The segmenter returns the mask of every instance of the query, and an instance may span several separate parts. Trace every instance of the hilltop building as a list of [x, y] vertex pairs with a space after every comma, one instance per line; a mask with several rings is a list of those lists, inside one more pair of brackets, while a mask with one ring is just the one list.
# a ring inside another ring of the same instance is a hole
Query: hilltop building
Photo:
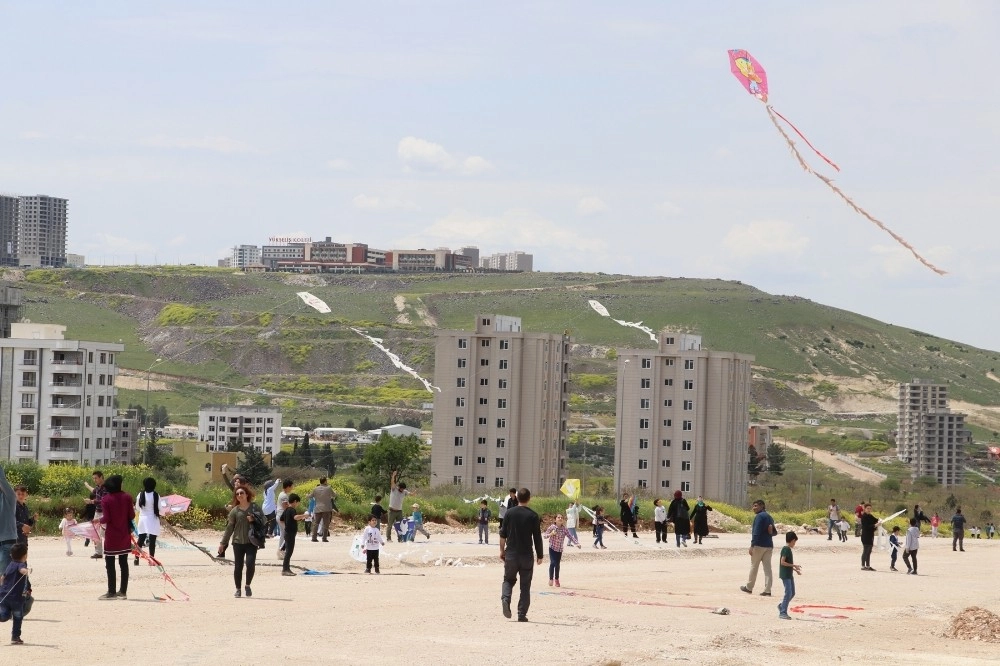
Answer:
[[531, 272], [533, 269], [533, 255], [520, 251], [514, 251], [510, 252], [497, 253], [485, 256], [480, 258], [480, 267], [485, 269], [501, 271], [516, 271]]
[[568, 364], [570, 339], [568, 335], [522, 332], [520, 318], [488, 314], [478, 316], [475, 331], [436, 330], [435, 381], [442, 391], [435, 399], [431, 463], [431, 485], [449, 484], [474, 490], [523, 486], [537, 494], [556, 493], [565, 479], [567, 418], [568, 414]]
[[242, 443], [244, 447], [252, 446], [264, 453], [276, 454], [280, 451], [281, 439], [281, 413], [278, 408], [261, 406], [203, 406], [199, 411], [198, 440], [208, 443], [208, 451], [225, 451], [232, 445]]
[[138, 450], [139, 421], [136, 410], [118, 411], [112, 420], [112, 455], [116, 456], [113, 461], [125, 464], [133, 464], [141, 460], [141, 454]]
[[63, 267], [66, 263], [67, 208], [68, 200], [44, 195], [25, 196], [0, 194], [0, 265], [30, 267]]
[[740, 506], [746, 504], [750, 388], [752, 355], [705, 350], [700, 335], [664, 331], [659, 336], [658, 349], [624, 349], [618, 351], [618, 392], [619, 417], [616, 428], [615, 485], [618, 492], [628, 488], [648, 489], [655, 494], [668, 496], [678, 489], [687, 495], [700, 495]]
[[963, 479], [964, 450], [966, 445], [971, 442], [971, 432], [965, 428], [965, 414], [951, 411], [948, 407], [947, 386], [920, 379], [915, 379], [908, 383], [899, 384], [897, 454], [900, 460], [909, 464], [912, 478], [933, 477], [943, 486], [960, 485]]
[[233, 247], [228, 267], [240, 269], [245, 269], [252, 266], [261, 264], [261, 247], [254, 245], [244, 245], [237, 245]]
[[127, 445], [123, 454], [123, 439], [114, 423], [117, 417], [114, 404], [117, 393], [115, 378], [117, 374], [116, 355], [125, 349], [121, 344], [64, 339], [64, 325], [11, 323], [11, 337], [0, 339], [0, 460], [34, 461], [40, 464], [74, 463], [89, 466], [131, 459], [132, 444]]

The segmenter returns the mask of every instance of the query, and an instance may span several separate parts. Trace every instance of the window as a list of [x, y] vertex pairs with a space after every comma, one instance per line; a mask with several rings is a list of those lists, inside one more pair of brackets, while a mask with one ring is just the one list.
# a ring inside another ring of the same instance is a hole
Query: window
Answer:
[[92, 396], [88, 395], [86, 397], [86, 406], [90, 407], [91, 405], [91, 397]]
[[465, 397], [457, 397], [456, 400], [456, 406], [459, 407], [465, 407]]
[[485, 476], [477, 476], [476, 479], [476, 484], [480, 485], [485, 484]]
[[495, 467], [499, 468], [503, 468], [505, 465], [505, 459], [501, 457], [499, 457], [495, 459]]
[[651, 388], [651, 380], [648, 378], [642, 378], [640, 381], [640, 388], [643, 389], [647, 389]]
[[21, 408], [34, 408], [35, 404], [35, 394], [30, 393], [26, 393], [21, 395]]
[[497, 419], [497, 428], [506, 428], [506, 419], [504, 418], [501, 418]]
[[482, 386], [488, 386], [489, 384], [489, 379], [485, 377], [481, 378], [480, 379], [479, 385]]
[[459, 446], [463, 446], [464, 444], [464, 438], [461, 436], [455, 436], [454, 439], [454, 445], [458, 447]]
[[670, 486], [670, 480], [668, 479], [666, 480], [661, 480], [661, 488], [669, 488]]
[[661, 463], [661, 467], [665, 468], [669, 468], [671, 465], [671, 461], [669, 460], [662, 460]]
[[685, 370], [689, 370], [694, 369], [694, 365], [695, 361], [692, 359], [686, 359], [684, 363], [684, 368]]
[[664, 379], [664, 386], [669, 386], [667, 387], [673, 386], [673, 379], [671, 378], [667, 378], [669, 379]]
[[649, 429], [649, 419], [639, 419], [639, 428], [642, 429]]
[[498, 388], [501, 389], [507, 389], [508, 387], [508, 380], [504, 379], [499, 379], [498, 382]]
[[648, 449], [649, 447], [649, 440], [647, 439], [640, 439], [639, 442], [639, 449]]
[[693, 390], [694, 388], [694, 381], [692, 380], [685, 380], [684, 383], [684, 389], [687, 390]]
[[21, 451], [33, 451], [33, 438], [29, 436], [20, 436], [19, 449]]
[[100, 353], [99, 356], [99, 363], [104, 364], [107, 362], [107, 357], [106, 353]]
[[690, 471], [691, 469], [691, 462], [689, 461], [682, 461], [681, 468], [682, 471]]
[[665, 407], [672, 407], [672, 399], [665, 399], [663, 405]]
[[477, 444], [485, 445], [486, 443], [486, 437], [478, 437], [477, 442]]
[[488, 404], [488, 398], [484, 397], [480, 397], [479, 400], [479, 405], [483, 406], [487, 406]]
[[682, 481], [681, 484], [681, 490], [684, 492], [690, 492], [691, 490], [691, 483], [688, 481]]
[[485, 358], [481, 358], [483, 359], [480, 359], [480, 365], [483, 366], [489, 366], [489, 359]]
[[490, 346], [490, 340], [488, 339], [482, 339], [481, 342], [481, 347], [485, 348]]
[[690, 411], [694, 409], [694, 405], [693, 400], [684, 400], [683, 403], [683, 410], [688, 411]]
[[455, 418], [455, 423], [456, 427], [463, 427], [464, 425], [464, 417], [460, 416]]
[[643, 470], [648, 469], [648, 460], [646, 459], [639, 459], [638, 462], [638, 469]]
[[36, 387], [36, 372], [22, 372], [22, 387]]
[[458, 348], [461, 349], [466, 349], [468, 346], [468, 340], [466, 339], [458, 339]]
[[689, 431], [693, 430], [693, 422], [689, 420], [685, 420], [682, 424], [682, 429], [685, 431]]
[[485, 417], [478, 417], [478, 425], [482, 426], [486, 426], [487, 424], [487, 418]]
[[455, 466], [459, 466], [463, 465], [463, 456], [455, 456], [454, 459], [454, 464]]
[[674, 338], [672, 337], [666, 337], [665, 340], [665, 344], [671, 345], [675, 344]]
[[647, 488], [647, 481], [643, 479], [638, 479], [637, 482], [637, 487], [640, 488]]
[[669, 358], [665, 359], [665, 366], [674, 366], [674, 359], [672, 358]]
[[458, 360], [457, 358], [457, 367], [459, 368], [463, 368], [467, 367], [467, 359], [463, 358], [459, 358]]
[[662, 446], [665, 447], [670, 447], [671, 445], [671, 439], [663, 439], [662, 442]]
[[496, 441], [496, 448], [505, 448], [505, 438], [498, 438]]
[[663, 422], [663, 426], [666, 427], [672, 427], [672, 419], [664, 419]]
[[650, 400], [647, 398], [644, 398], [640, 399], [640, 409], [646, 409], [646, 410], [650, 409]]
[[456, 476], [453, 476], [453, 485], [455, 485], [459, 486], [463, 485], [463, 481], [462, 476], [458, 475], [454, 475]]
[[459, 388], [464, 388], [466, 385], [466, 379], [462, 377], [458, 377], [456, 382], [456, 386]]
[[110, 364], [114, 364], [115, 360], [114, 359], [114, 354], [110, 352], [108, 361]]
[[645, 358], [641, 359], [641, 368], [646, 369], [652, 368], [651, 367], [651, 359], [649, 358]]
[[692, 441], [690, 440], [682, 440], [682, 451], [691, 451], [692, 449]]
[[99, 374], [99, 385], [105, 385], [105, 375], [103, 374]]
[[501, 359], [499, 362], [499, 369], [504, 370], [508, 369], [508, 360], [506, 359]]
[[89, 438], [85, 438], [84, 443], [84, 449], [89, 449], [89, 442], [90, 442]]
[[506, 399], [501, 398], [497, 400], [497, 405], [498, 409], [506, 409], [507, 407], [507, 399]]
[[89, 352], [88, 353], [88, 363], [93, 363], [93, 352], [91, 351]]
[[23, 354], [23, 365], [37, 365], [37, 350], [25, 350]]
[[105, 397], [102, 395], [103, 396], [98, 396], [98, 404], [99, 408], [104, 406], [104, 401]]
[[507, 487], [506, 486], [506, 485], [504, 477], [495, 477], [494, 487], [501, 488]]
[[209, 416], [208, 419], [209, 422], [214, 422], [216, 419], [216, 417], [214, 416]]
[[499, 342], [499, 346], [501, 350], [506, 350], [510, 348], [510, 341], [505, 339], [501, 339]]
[[104, 427], [104, 417], [98, 416], [97, 419], [97, 428], [101, 428]]
[[103, 438], [96, 438], [95, 443], [95, 449], [99, 449], [103, 448]]

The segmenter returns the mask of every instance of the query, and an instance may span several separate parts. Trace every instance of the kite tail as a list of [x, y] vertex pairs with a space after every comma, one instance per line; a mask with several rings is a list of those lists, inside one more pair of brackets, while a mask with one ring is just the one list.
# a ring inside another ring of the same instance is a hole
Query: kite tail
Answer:
[[771, 112], [791, 127], [802, 140], [820, 157], [839, 172], [840, 170], [839, 166], [827, 157], [812, 145], [805, 135], [792, 123], [770, 105], [765, 105], [770, 114]]
[[917, 252], [915, 248], [903, 238], [894, 232], [883, 223], [857, 204], [834, 184], [832, 180], [814, 171], [805, 161], [797, 149], [794, 142], [788, 135], [777, 121], [772, 108], [768, 105], [767, 112], [772, 122], [785, 141], [801, 167], [808, 173], [820, 180], [856, 212], [866, 218], [888, 234], [898, 243], [909, 251], [919, 262], [939, 275], [946, 276], [947, 272], [935, 266]]

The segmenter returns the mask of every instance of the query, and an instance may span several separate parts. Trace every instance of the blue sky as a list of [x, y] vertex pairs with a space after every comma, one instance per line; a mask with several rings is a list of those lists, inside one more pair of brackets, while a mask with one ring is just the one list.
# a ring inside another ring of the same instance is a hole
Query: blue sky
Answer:
[[[985, 2], [597, 2], [481, 3], [456, 2], [334, 3], [185, 2], [25, 3], [0, 1], [0, 19], [6, 27], [0, 117], [0, 191], [61, 196], [70, 199], [70, 251], [84, 253], [89, 263], [214, 263], [235, 243], [262, 243], [271, 235], [302, 234], [389, 248], [478, 245], [484, 253], [518, 249], [534, 253], [536, 269], [736, 279], [773, 293], [792, 294], [975, 345], [1000, 350], [1000, 315], [992, 297], [997, 283], [1000, 93], [995, 70], [1000, 6]], [[726, 50], [747, 48], [767, 69], [772, 103], [843, 169], [833, 175], [817, 157], [808, 160], [950, 275], [940, 279], [798, 167], [762, 109], [729, 73]]]

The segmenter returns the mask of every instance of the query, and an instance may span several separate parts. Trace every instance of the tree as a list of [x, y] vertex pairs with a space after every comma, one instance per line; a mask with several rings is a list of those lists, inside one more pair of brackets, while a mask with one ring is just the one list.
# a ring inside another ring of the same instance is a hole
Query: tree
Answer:
[[303, 436], [302, 444], [298, 447], [298, 462], [300, 466], [309, 467], [313, 465], [313, 458], [310, 443], [309, 433], [307, 431]]
[[320, 456], [317, 459], [314, 464], [319, 468], [327, 470], [329, 476], [333, 476], [336, 472], [337, 464], [333, 454], [332, 448], [330, 443], [324, 443], [322, 447]]
[[751, 480], [755, 480], [762, 470], [761, 471], [760, 457], [756, 449], [753, 445], [748, 445], [747, 472]]
[[776, 476], [780, 476], [784, 473], [785, 455], [783, 448], [776, 444], [772, 444], [767, 447], [767, 452], [768, 472]]
[[261, 486], [271, 476], [271, 467], [266, 462], [261, 451], [251, 445], [243, 451], [243, 456], [240, 462], [237, 466], [236, 471], [239, 475], [247, 479], [250, 484], [254, 486]]
[[373, 490], [384, 489], [394, 470], [398, 470], [398, 480], [405, 481], [407, 477], [422, 475], [425, 471], [421, 455], [421, 440], [413, 435], [396, 437], [383, 433], [377, 442], [366, 447], [362, 459], [357, 464], [355, 468], [361, 476], [363, 485]]
[[345, 425], [346, 428], [355, 428], [355, 423], [353, 419], [348, 419]]
[[230, 441], [227, 445], [226, 450], [230, 452], [240, 452], [244, 451], [244, 443], [241, 435], [234, 441], [236, 442]]

